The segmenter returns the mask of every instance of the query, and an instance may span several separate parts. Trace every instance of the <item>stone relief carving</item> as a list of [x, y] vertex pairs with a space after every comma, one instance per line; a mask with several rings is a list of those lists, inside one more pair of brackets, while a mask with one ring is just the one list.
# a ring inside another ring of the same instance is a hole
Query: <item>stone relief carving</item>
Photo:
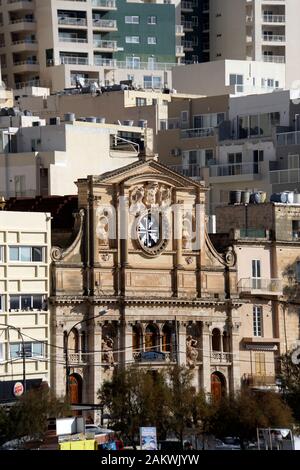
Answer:
[[195, 367], [198, 357], [198, 348], [197, 350], [198, 341], [195, 339], [190, 335], [186, 337], [186, 353], [187, 363], [188, 367], [193, 368]]
[[229, 266], [234, 266], [236, 261], [236, 258], [234, 250], [232, 246], [229, 246], [226, 251], [224, 256], [226, 264]]
[[81, 240], [83, 232], [83, 226], [85, 214], [85, 210], [84, 209], [80, 209], [78, 213], [74, 215], [75, 219], [74, 228], [78, 230], [77, 236], [73, 242], [67, 249], [63, 249], [59, 247], [53, 247], [51, 250], [51, 257], [52, 261], [57, 262], [64, 260], [66, 258], [74, 252], [79, 247]]
[[172, 201], [172, 192], [171, 188], [163, 184], [159, 184], [158, 182], [150, 182], [143, 185], [141, 184], [133, 188], [130, 194], [130, 212], [134, 213], [134, 214], [143, 212], [144, 210], [159, 206], [162, 209], [166, 208], [170, 206]]
[[182, 227], [182, 248], [185, 250], [191, 250], [192, 248], [192, 244], [194, 237], [193, 231], [194, 219], [189, 213], [187, 213], [183, 216]]
[[102, 339], [102, 359], [105, 364], [109, 367], [114, 367], [115, 363], [113, 351], [113, 347], [114, 343], [112, 338], [107, 337]]

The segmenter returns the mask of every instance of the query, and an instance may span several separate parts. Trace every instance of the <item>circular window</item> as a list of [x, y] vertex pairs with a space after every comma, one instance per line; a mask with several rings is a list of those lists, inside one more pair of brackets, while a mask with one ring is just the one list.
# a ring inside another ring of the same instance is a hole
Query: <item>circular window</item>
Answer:
[[137, 238], [139, 243], [143, 250], [152, 255], [156, 255], [160, 253], [165, 247], [167, 243], [168, 233], [168, 223], [166, 218], [161, 212], [157, 211], [152, 211], [150, 210], [140, 216], [137, 222], [136, 228], [137, 230]]

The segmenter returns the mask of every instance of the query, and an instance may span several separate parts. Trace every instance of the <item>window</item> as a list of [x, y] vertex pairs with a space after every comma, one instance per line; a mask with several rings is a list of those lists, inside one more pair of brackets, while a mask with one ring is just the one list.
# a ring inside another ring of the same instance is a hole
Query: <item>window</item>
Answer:
[[230, 74], [229, 81], [231, 86], [235, 86], [237, 92], [243, 92], [244, 90], [244, 79], [243, 75], [235, 74]]
[[155, 16], [148, 16], [148, 18], [147, 23], [151, 25], [156, 25], [157, 23], [157, 17]]
[[188, 111], [181, 111], [181, 122], [183, 123], [187, 123], [188, 121]]
[[260, 289], [261, 287], [261, 264], [260, 260], [252, 260], [252, 288], [255, 289]]
[[144, 88], [161, 88], [162, 84], [162, 80], [161, 77], [149, 76], [144, 76]]
[[[42, 357], [44, 356], [44, 344], [39, 342], [25, 342], [24, 345], [24, 349], [25, 357], [29, 358]], [[10, 346], [10, 358], [13, 359], [23, 357], [23, 344], [22, 342], [20, 343], [11, 343]]]
[[260, 162], [264, 160], [264, 151], [262, 150], [254, 150], [253, 153], [253, 160], [255, 163]]
[[33, 262], [43, 262], [44, 260], [43, 251], [44, 251], [43, 247], [40, 247], [20, 246], [18, 247], [9, 247], [9, 257], [10, 261]]
[[139, 16], [125, 16], [125, 23], [128, 24], [139, 24]]
[[139, 44], [140, 43], [140, 39], [139, 36], [127, 36], [125, 37], [125, 41], [126, 43], [130, 43]]
[[0, 295], [0, 312], [3, 312], [5, 308], [4, 301], [4, 296], [2, 295]]
[[35, 310], [47, 310], [47, 305], [44, 296], [39, 294], [34, 295], [28, 294], [24, 294], [20, 295], [10, 295], [10, 311], [16, 311], [20, 310], [22, 311]]
[[253, 306], [253, 336], [256, 337], [262, 337], [262, 307], [258, 306]]
[[300, 220], [293, 220], [292, 223], [292, 235], [293, 239], [297, 239], [296, 240], [300, 239]]
[[136, 98], [136, 106], [145, 106], [147, 105], [147, 101], [146, 98]]
[[140, 57], [136, 56], [127, 56], [126, 59], [126, 67], [138, 69], [140, 68]]
[[156, 37], [148, 37], [147, 39], [147, 43], [150, 45], [154, 45], [157, 44], [157, 40]]
[[3, 345], [4, 347], [3, 343], [0, 343], [0, 361], [1, 363], [4, 359], [4, 350]]
[[258, 376], [265, 376], [266, 374], [266, 370], [265, 353], [255, 353], [255, 374]]
[[0, 246], [0, 262], [3, 262], [4, 260], [4, 247], [2, 246]]

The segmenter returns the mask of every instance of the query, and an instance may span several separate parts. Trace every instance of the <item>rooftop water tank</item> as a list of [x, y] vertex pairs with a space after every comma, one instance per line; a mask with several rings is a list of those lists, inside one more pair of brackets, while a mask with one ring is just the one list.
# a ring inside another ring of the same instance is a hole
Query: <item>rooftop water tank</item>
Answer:
[[76, 118], [75, 119], [75, 114], [73, 113], [66, 113], [64, 117], [66, 123], [67, 122], [74, 122]]

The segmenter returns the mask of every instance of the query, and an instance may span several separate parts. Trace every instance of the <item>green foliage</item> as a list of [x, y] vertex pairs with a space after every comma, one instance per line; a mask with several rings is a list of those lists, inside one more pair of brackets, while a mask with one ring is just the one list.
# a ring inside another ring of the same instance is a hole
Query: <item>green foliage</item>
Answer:
[[65, 400], [60, 400], [48, 389], [42, 388], [38, 390], [30, 390], [17, 401], [9, 410], [0, 412], [0, 433], [5, 440], [20, 438], [26, 436], [42, 438], [47, 430], [47, 418], [58, 418], [71, 415], [69, 404]]
[[281, 365], [281, 373], [280, 377], [282, 390], [284, 398], [287, 403], [293, 411], [294, 417], [297, 422], [300, 423], [300, 364], [295, 364], [292, 360], [291, 353], [288, 353], [280, 357]]

